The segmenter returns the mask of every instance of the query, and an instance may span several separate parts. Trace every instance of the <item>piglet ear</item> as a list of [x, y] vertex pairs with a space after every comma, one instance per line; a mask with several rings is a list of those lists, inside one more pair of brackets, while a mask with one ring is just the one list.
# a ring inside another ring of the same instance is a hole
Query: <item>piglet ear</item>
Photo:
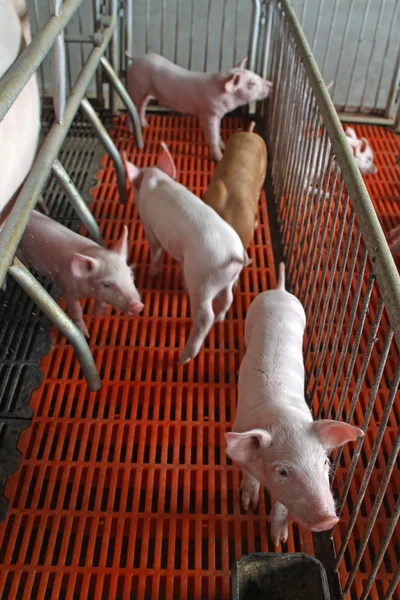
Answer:
[[359, 149], [361, 153], [364, 153], [366, 150], [369, 144], [367, 139], [363, 137], [362, 139], [361, 137], [361, 141]]
[[269, 446], [272, 441], [272, 437], [270, 433], [261, 429], [253, 429], [248, 432], [240, 433], [231, 432], [225, 434], [225, 439], [227, 443], [226, 450], [227, 455], [233, 460], [240, 463], [254, 462], [261, 457], [261, 451]]
[[245, 56], [241, 59], [241, 61], [234, 67], [240, 69], [244, 69], [247, 62], [247, 55], [243, 55]]
[[231, 75], [225, 80], [224, 87], [226, 92], [230, 93], [234, 93], [239, 86], [240, 85], [241, 77], [240, 73], [235, 73]]
[[318, 437], [322, 445], [326, 449], [332, 449], [342, 445], [350, 441], [354, 441], [358, 438], [363, 436], [364, 432], [359, 428], [347, 423], [330, 420], [321, 420], [313, 423], [312, 428], [314, 432]]
[[176, 177], [176, 169], [175, 164], [166, 144], [163, 142], [161, 142], [162, 151], [158, 158], [156, 166], [162, 171], [174, 180]]
[[132, 163], [127, 160], [127, 156], [125, 150], [123, 153], [123, 157], [124, 163], [128, 176], [129, 182], [133, 183], [135, 179], [137, 179], [140, 174], [140, 169], [137, 167]]
[[100, 264], [98, 260], [89, 256], [76, 253], [73, 256], [71, 263], [71, 270], [74, 277], [79, 278], [86, 278], [94, 273], [98, 268]]
[[127, 262], [128, 254], [128, 228], [125, 224], [123, 227], [123, 231], [119, 239], [112, 245], [111, 249], [118, 254], [119, 254], [124, 261]]
[[357, 136], [353, 128], [349, 127], [346, 127], [345, 132], [346, 136], [350, 137], [356, 140], [358, 140]]

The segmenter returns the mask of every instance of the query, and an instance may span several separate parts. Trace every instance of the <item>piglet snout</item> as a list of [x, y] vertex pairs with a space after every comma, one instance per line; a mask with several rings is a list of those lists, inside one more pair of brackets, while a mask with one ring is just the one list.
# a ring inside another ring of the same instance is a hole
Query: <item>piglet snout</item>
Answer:
[[135, 301], [130, 304], [127, 311], [128, 315], [131, 316], [138, 314], [143, 310], [144, 306], [144, 304], [140, 302]]
[[335, 526], [339, 520], [339, 518], [335, 515], [331, 515], [327, 514], [329, 515], [324, 515], [319, 518], [316, 523], [315, 523], [309, 528], [314, 532], [320, 532], [328, 530]]

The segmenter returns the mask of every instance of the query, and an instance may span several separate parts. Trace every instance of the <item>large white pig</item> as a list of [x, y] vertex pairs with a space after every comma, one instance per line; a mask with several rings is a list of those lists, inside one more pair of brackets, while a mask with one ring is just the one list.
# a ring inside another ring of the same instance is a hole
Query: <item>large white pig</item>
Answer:
[[143, 308], [139, 294], [134, 284], [133, 272], [127, 264], [128, 252], [128, 230], [126, 225], [119, 240], [109, 249], [101, 247], [97, 243], [74, 232], [57, 222], [34, 210], [18, 247], [17, 256], [27, 267], [32, 267], [42, 275], [54, 280], [58, 285], [66, 302], [68, 311], [72, 319], [83, 334], [88, 338], [89, 334], [83, 320], [80, 298], [94, 298], [100, 311], [109, 304], [130, 315], [138, 314]]
[[301, 522], [313, 531], [324, 531], [334, 526], [338, 520], [329, 483], [329, 450], [362, 436], [363, 430], [349, 424], [330, 420], [314, 421], [304, 398], [304, 371], [302, 347], [306, 318], [301, 302], [285, 290], [284, 264], [281, 264], [278, 288], [258, 295], [251, 305], [246, 318], [245, 327], [246, 353], [239, 371], [237, 412], [232, 432], [225, 434], [227, 444], [226, 451], [229, 457], [240, 464], [243, 472], [242, 488], [242, 504], [247, 511], [250, 503], [257, 507], [260, 483], [268, 488], [276, 500], [271, 513], [271, 533], [275, 544], [286, 541], [288, 533], [288, 515]]
[[138, 58], [134, 58], [127, 54], [132, 63], [127, 72], [127, 90], [138, 109], [142, 127], [147, 127], [147, 122], [145, 116], [147, 104], [151, 98], [155, 98], [163, 105], [173, 110], [197, 116], [204, 130], [206, 141], [210, 145], [213, 159], [221, 160], [224, 147], [220, 134], [220, 122], [224, 115], [242, 105], [267, 98], [272, 88], [272, 83], [244, 68], [248, 57], [243, 58], [237, 66], [224, 73], [213, 74], [189, 71], [154, 53], [150, 53]]
[[162, 150], [155, 167], [140, 169], [126, 160], [124, 156], [129, 178], [135, 189], [135, 199], [150, 248], [151, 258], [150, 276], [158, 275], [162, 267], [163, 249], [181, 264], [185, 283], [190, 298], [191, 312], [193, 324], [191, 332], [179, 360], [182, 365], [197, 355], [213, 323], [223, 321], [233, 299], [232, 287], [243, 267], [250, 263], [237, 232], [213, 210], [183, 186], [174, 181], [176, 174], [175, 164], [165, 144], [162, 144]]
[[[36, 152], [40, 129], [40, 100], [36, 75], [33, 75], [15, 101], [0, 124], [0, 227], [10, 210], [14, 197], [28, 174]], [[12, 65], [30, 39], [29, 23], [23, 13], [23, 3], [19, 0], [14, 0], [22, 19], [21, 22], [12, 1], [8, 0], [0, 0], [0, 79]]]

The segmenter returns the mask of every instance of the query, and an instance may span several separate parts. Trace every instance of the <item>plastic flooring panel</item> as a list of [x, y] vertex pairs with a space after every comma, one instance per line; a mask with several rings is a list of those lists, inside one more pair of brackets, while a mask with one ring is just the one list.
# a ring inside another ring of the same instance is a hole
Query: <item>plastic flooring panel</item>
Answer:
[[[90, 345], [104, 385], [97, 394], [89, 392], [72, 349], [61, 335], [53, 330], [51, 351], [40, 362], [44, 382], [31, 396], [30, 407], [34, 414], [31, 427], [22, 432], [18, 447], [23, 457], [18, 471], [9, 478], [5, 492], [10, 504], [6, 520], [0, 526], [0, 597], [14, 599], [160, 600], [229, 599], [231, 570], [234, 560], [249, 552], [273, 551], [269, 521], [270, 501], [267, 493], [261, 494], [258, 509], [245, 514], [240, 504], [240, 471], [225, 455], [224, 433], [232, 427], [236, 408], [237, 385], [236, 376], [244, 351], [243, 327], [247, 308], [258, 293], [277, 285], [265, 194], [260, 201], [258, 230], [248, 252], [254, 263], [242, 272], [241, 280], [225, 322], [213, 327], [198, 357], [183, 368], [176, 363], [191, 325], [187, 296], [183, 291], [179, 267], [170, 257], [165, 256], [161, 275], [154, 280], [149, 277], [149, 251], [130, 189], [128, 204], [119, 204], [115, 173], [109, 158], [104, 156], [91, 207], [108, 245], [119, 237], [123, 224], [129, 225], [129, 261], [135, 264], [135, 280], [146, 308], [139, 317], [129, 318], [110, 308], [105, 316], [93, 316], [94, 301], [85, 302], [85, 321], [90, 333]], [[188, 116], [150, 116], [143, 151], [136, 150], [123, 118], [116, 120], [112, 136], [118, 145], [139, 167], [155, 164], [160, 141], [166, 141], [177, 164], [177, 179], [200, 197], [206, 188], [214, 167], [197, 120]], [[312, 534], [301, 535], [298, 525], [292, 524], [283, 551], [314, 553]], [[398, 421], [390, 421], [379, 469], [372, 479], [371, 495], [375, 492]], [[246, 123], [239, 116], [224, 119], [222, 135], [225, 140]], [[397, 146], [386, 132], [381, 133], [383, 152], [390, 152], [391, 161]], [[351, 453], [345, 451], [336, 479], [340, 488]], [[356, 471], [355, 487], [363, 472], [364, 454]], [[388, 390], [379, 389], [379, 400], [383, 406]], [[385, 563], [391, 574], [396, 567], [391, 559]], [[350, 560], [354, 557], [355, 544], [349, 546]], [[354, 598], [360, 598], [358, 578]], [[360, 407], [368, 392], [362, 390]], [[375, 587], [371, 599], [379, 600]], [[373, 417], [379, 421], [379, 409]]]

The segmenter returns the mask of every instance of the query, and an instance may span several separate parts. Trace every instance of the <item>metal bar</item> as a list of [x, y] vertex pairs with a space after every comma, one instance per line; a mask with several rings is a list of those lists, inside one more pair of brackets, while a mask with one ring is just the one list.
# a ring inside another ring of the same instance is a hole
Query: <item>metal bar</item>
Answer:
[[345, 101], [345, 105], [347, 107], [350, 94], [350, 90], [351, 90], [353, 86], [353, 82], [356, 65], [358, 60], [359, 50], [364, 37], [365, 31], [366, 22], [368, 17], [371, 0], [366, 0], [361, 28], [358, 37], [356, 52], [354, 59], [352, 63], [352, 68], [348, 88]]
[[150, 0], [146, 0], [145, 24], [145, 53], [149, 53], [149, 33], [150, 13]]
[[369, 80], [371, 64], [376, 44], [377, 37], [380, 29], [383, 14], [386, 2], [386, 0], [381, 0], [377, 22], [369, 56], [368, 61], [368, 65], [366, 75], [364, 80], [364, 84], [360, 102], [360, 110], [362, 110], [367, 86]]
[[[382, 297], [380, 297], [378, 307], [371, 330], [367, 345], [353, 395], [347, 415], [346, 421], [348, 422], [352, 419], [365, 378], [368, 366], [376, 340], [378, 330], [384, 307]], [[351, 359], [346, 376], [345, 385], [340, 398], [338, 409], [336, 415], [337, 421], [341, 418], [348, 388], [348, 382], [353, 373], [355, 361], [357, 355], [363, 327], [368, 309], [371, 296], [374, 278], [370, 276], [362, 308], [362, 312], [359, 325], [356, 332], [355, 341], [351, 351]], [[345, 487], [341, 497], [337, 503], [337, 507], [340, 515], [348, 491], [346, 484], [350, 484], [349, 474], [353, 466], [353, 461], [355, 454], [358, 458], [363, 440], [360, 437], [354, 451], [350, 469], [347, 476]], [[376, 393], [374, 385], [370, 392], [368, 407], [364, 415], [364, 423], [368, 424], [370, 412]], [[336, 453], [334, 462], [331, 469], [332, 478], [335, 474], [343, 451], [343, 447], [339, 447]], [[380, 366], [382, 360], [383, 354], [381, 356]], [[347, 387], [346, 394], [343, 392]], [[361, 439], [361, 446], [358, 445]]]
[[[164, 55], [164, 50], [165, 34], [165, 30], [166, 10], [166, 0], [162, 0], [162, 11], [161, 32], [161, 36], [160, 53], [163, 57]], [[192, 40], [189, 41], [192, 43]]]
[[318, 10], [316, 20], [315, 26], [312, 39], [312, 51], [314, 54], [315, 50], [315, 49], [321, 21], [322, 11], [324, 3], [324, 0], [319, 0]]
[[[388, 36], [386, 42], [384, 54], [382, 61], [377, 87], [374, 104], [375, 108], [378, 105], [379, 91], [380, 93], [382, 80], [385, 69], [385, 65], [387, 57], [391, 43], [393, 32], [395, 29], [395, 25], [397, 22], [397, 11], [398, 13], [400, 3], [397, 0], [394, 4], [394, 9], [392, 14]], [[397, 69], [395, 65], [394, 75], [396, 75], [398, 68], [398, 63], [397, 65]], [[390, 103], [388, 101], [387, 109]], [[388, 116], [387, 110], [386, 112], [386, 116]], [[390, 89], [392, 90], [392, 86]]]
[[116, 172], [117, 182], [119, 193], [119, 199], [120, 203], [125, 204], [127, 203], [127, 194], [125, 173], [123, 163], [117, 148], [111, 138], [108, 132], [90, 102], [84, 97], [81, 101], [81, 107], [86, 116], [93, 127], [96, 134], [113, 161]]
[[76, 353], [84, 375], [91, 391], [98, 391], [101, 387], [101, 381], [99, 376], [90, 350], [84, 337], [75, 325], [47, 292], [42, 287], [24, 265], [15, 257], [9, 269], [10, 274], [56, 326], [72, 345]]
[[[93, 31], [95, 32], [94, 37], [97, 36], [101, 38], [101, 33], [99, 32], [101, 25], [100, 0], [92, 0], [93, 22]], [[101, 69], [98, 69], [95, 74], [96, 96], [99, 103], [104, 107], [104, 97], [102, 83], [102, 73]], [[100, 45], [101, 41], [100, 42], [95, 45]]]
[[236, 65], [238, 60], [237, 53], [237, 48], [238, 28], [238, 16], [239, 4], [239, 0], [236, 0], [235, 9], [235, 14], [234, 35], [234, 44], [233, 61], [233, 65]]
[[336, 23], [336, 19], [337, 17], [340, 0], [335, 0], [335, 3], [332, 16], [327, 43], [325, 48], [325, 52], [323, 61], [322, 66], [322, 73], [325, 74], [327, 60], [330, 55], [330, 50], [333, 37], [334, 28]]
[[322, 77], [296, 16], [288, 0], [280, 0], [284, 9], [286, 18], [289, 22], [301, 56], [315, 94], [326, 127], [328, 131], [331, 143], [349, 192], [360, 228], [361, 228], [367, 249], [374, 268], [399, 348], [400, 348], [400, 278], [398, 272], [375, 211], [354, 158], [326, 87], [323, 83]]
[[[389, 116], [390, 110], [393, 100], [394, 95], [397, 91], [397, 88], [400, 82], [399, 78], [400, 64], [400, 49], [399, 49], [396, 63], [391, 83], [390, 90], [386, 106], [385, 112], [385, 116]], [[394, 118], [396, 124], [396, 115]]]
[[133, 102], [126, 89], [112, 67], [107, 58], [103, 55], [100, 60], [102, 66], [111, 84], [118, 94], [123, 102], [132, 120], [135, 142], [138, 149], [143, 148], [144, 144], [143, 141], [141, 125], [137, 110]]
[[[334, 382], [331, 391], [327, 409], [327, 415], [331, 412], [340, 379], [342, 373], [357, 312], [358, 305], [364, 280], [364, 275], [367, 258], [367, 252], [364, 246], [361, 258], [356, 283], [356, 289], [352, 298], [353, 302], [350, 312], [349, 321], [346, 325], [345, 339], [341, 348], [339, 363], [336, 369]], [[356, 238], [351, 259], [347, 282], [345, 289], [343, 302], [339, 319], [339, 323], [343, 326], [344, 318], [349, 301], [351, 286], [355, 270], [356, 262], [358, 255], [361, 236], [360, 230], [357, 228]], [[372, 280], [368, 282], [366, 295], [363, 302], [361, 313], [362, 320], [359, 324], [355, 337], [353, 348], [358, 348], [362, 332], [362, 328], [372, 289]], [[356, 354], [351, 357], [351, 363], [346, 374], [344, 385], [339, 404], [339, 408], [342, 409], [348, 390]], [[337, 349], [339, 342], [339, 337], [335, 340]]]
[[94, 240], [100, 245], [104, 246], [104, 242], [99, 228], [92, 214], [80, 194], [67, 172], [57, 158], [52, 165], [52, 170], [58, 181], [70, 200], [76, 212]]
[[[53, 103], [56, 121], [62, 123], [64, 116], [66, 101], [66, 57], [64, 40], [62, 31], [57, 37], [54, 44], [53, 49], [52, 76], [52, 83]], [[51, 0], [50, 3], [52, 15], [58, 17], [62, 14], [62, 0]]]
[[[352, 238], [351, 234], [353, 229], [355, 216], [352, 210], [348, 225], [344, 251], [341, 255], [341, 263], [337, 282], [335, 282], [335, 292], [330, 313], [324, 344], [321, 352], [320, 367], [317, 372], [312, 390], [310, 394], [310, 405], [312, 403], [318, 384], [321, 369], [326, 355], [335, 318], [346, 266]], [[318, 419], [322, 417], [322, 410], [334, 363], [334, 358], [336, 355], [344, 318], [346, 303], [344, 302], [340, 312], [330, 356], [328, 367], [324, 377], [324, 387], [319, 399], [319, 404], [315, 418]], [[354, 269], [354, 265], [351, 259], [350, 272], [344, 292], [345, 298], [348, 298], [348, 293], [351, 282]], [[340, 228], [347, 222], [347, 216], [345, 212], [342, 213]], [[355, 246], [355, 254], [354, 261], [357, 254], [358, 242]], [[340, 244], [337, 244], [337, 251], [340, 252]], [[323, 418], [327, 418], [329, 413], [327, 411]]]
[[191, 11], [191, 16], [190, 35], [190, 39], [189, 58], [188, 69], [191, 70], [192, 68], [193, 49], [194, 31], [194, 25], [195, 21], [194, 19], [196, 3], [196, 0], [192, 0]]
[[126, 43], [127, 47], [126, 48], [129, 54], [133, 56], [133, 0], [125, 0], [126, 9]]
[[51, 16], [44, 26], [35, 36], [31, 42], [0, 81], [0, 123], [4, 117], [22, 90], [43, 61], [44, 57], [48, 54], [57, 38], [83, 1], [84, 0], [65, 0], [63, 7], [63, 13], [59, 16]]
[[[40, 22], [38, 6], [38, 0], [34, 0], [34, 18], [36, 30], [36, 34], [39, 30], [39, 22]], [[41, 63], [39, 68], [40, 72], [40, 76], [42, 91], [42, 95], [46, 94], [45, 93], [45, 86], [44, 73], [43, 64]], [[0, 120], [2, 120], [1, 117]]]
[[269, 2], [266, 6], [267, 22], [265, 34], [264, 47], [261, 66], [261, 77], [265, 79], [267, 78], [269, 61], [270, 57], [271, 38], [272, 32], [272, 7]]
[[212, 0], [209, 0], [208, 4], [207, 19], [206, 38], [205, 49], [204, 64], [204, 68], [203, 69], [205, 73], [207, 71], [208, 61], [208, 48], [210, 33], [210, 26], [211, 18], [210, 20], [211, 12]]
[[179, 37], [179, 20], [180, 14], [179, 16], [180, 10], [180, 0], [177, 0], [176, 17], [175, 41], [175, 58], [174, 60], [177, 65], [178, 61], [178, 57]]
[[339, 73], [341, 66], [344, 49], [347, 39], [352, 15], [354, 6], [354, 0], [350, 0], [349, 6], [346, 18], [346, 23], [342, 38], [335, 74], [333, 80], [333, 84], [331, 93], [333, 98], [335, 91]]
[[64, 42], [67, 43], [91, 44], [90, 45], [96, 44], [95, 37], [94, 35], [71, 34], [70, 34], [65, 34], [64, 37]]
[[[119, 53], [119, 31], [118, 8], [118, 0], [111, 0], [111, 13], [115, 21], [115, 26], [110, 46], [111, 62], [112, 67], [117, 74], [120, 70], [119, 59], [118, 61]], [[110, 100], [110, 109], [113, 115], [115, 114], [117, 109], [117, 93], [114, 87], [111, 87]]]
[[[397, 499], [396, 506], [389, 525], [385, 531], [378, 554], [377, 554], [367, 581], [364, 588], [361, 600], [367, 600], [369, 592], [374, 581], [380, 565], [384, 557], [385, 553], [396, 527], [400, 514], [400, 495]], [[386, 594], [385, 595], [384, 600], [393, 600], [394, 597], [391, 592], [395, 592], [398, 583], [400, 579], [400, 566], [399, 566]]]
[[[400, 561], [399, 563], [394, 576], [387, 590], [383, 599], [384, 600], [392, 600], [394, 597], [395, 592], [400, 581]], [[365, 595], [364, 594], [360, 600], [367, 600], [367, 596]], [[372, 579], [370, 586], [371, 588], [373, 581], [373, 580]], [[367, 584], [369, 585], [369, 580], [368, 578]], [[368, 593], [370, 588], [368, 588], [367, 594]]]
[[[310, 374], [314, 373], [316, 367], [317, 359], [319, 359], [319, 363], [314, 376], [315, 380], [313, 390], [310, 396], [310, 403], [312, 403], [313, 397], [322, 368], [325, 355], [325, 352], [319, 350], [322, 340], [322, 336], [324, 336], [323, 348], [325, 351], [330, 337], [331, 329], [325, 330], [325, 324], [329, 309], [331, 311], [329, 321], [332, 328], [333, 321], [332, 317], [334, 313], [332, 309], [329, 305], [331, 299], [335, 276], [337, 272], [337, 267], [346, 219], [348, 203], [349, 199], [347, 194], [341, 207], [342, 211], [338, 234], [335, 240], [336, 245], [332, 264], [330, 267], [330, 274], [326, 291], [324, 288], [325, 296], [322, 312], [319, 324], [314, 354], [310, 369], [308, 371], [310, 380]], [[330, 225], [331, 231], [328, 244], [328, 248], [324, 262], [322, 278], [322, 282], [324, 282], [327, 274], [329, 262], [329, 257], [331, 253], [337, 218], [342, 195], [343, 181], [339, 183], [339, 192], [336, 193], [339, 200], [337, 204], [337, 213], [335, 207], [335, 213], [333, 221]], [[317, 302], [320, 303], [324, 284], [320, 282]], [[311, 329], [308, 337], [311, 339], [313, 330]]]
[[252, 23], [251, 28], [250, 39], [251, 41], [249, 51], [249, 55], [248, 68], [253, 71], [256, 71], [257, 50], [258, 45], [259, 33], [261, 10], [261, 5], [260, 0], [253, 0]]
[[369, 114], [355, 114], [340, 112], [338, 112], [338, 116], [341, 122], [376, 125], [391, 127], [394, 125], [394, 119], [383, 117], [376, 116]]
[[[342, 538], [340, 548], [337, 557], [336, 567], [338, 567], [343, 558], [361, 507], [376, 461], [384, 436], [389, 417], [395, 401], [400, 379], [400, 362], [399, 360], [391, 385], [389, 396], [385, 405], [379, 427], [371, 453], [368, 459], [368, 464], [363, 475], [356, 501], [353, 508], [349, 524], [347, 526], [345, 534]], [[365, 549], [367, 545], [370, 533], [368, 526], [363, 539], [357, 550], [357, 555], [352, 567], [344, 588], [344, 596], [349, 591], [355, 577]], [[373, 527], [374, 521], [371, 522], [372, 513], [368, 522]]]
[[[94, 48], [90, 54], [84, 68], [78, 78], [74, 87], [69, 96], [64, 115], [64, 120], [62, 124], [54, 123], [42, 146], [37, 155], [34, 163], [10, 214], [9, 215], [0, 232], [0, 246], [3, 250], [0, 254], [0, 286], [1, 286], [27, 223], [53, 163], [56, 158], [83, 97], [104, 52], [109, 44], [115, 24], [113, 19], [111, 25], [103, 30], [103, 43], [98, 48]], [[21, 74], [21, 79], [25, 79], [26, 73]], [[52, 17], [52, 19], [61, 19], [61, 17]], [[30, 65], [25, 67], [30, 71]]]
[[222, 71], [223, 51], [223, 45], [225, 28], [226, 12], [226, 6], [227, 0], [223, 0], [223, 9], [222, 22], [220, 40], [219, 64], [218, 70], [221, 72]]
[[[386, 336], [383, 349], [380, 358], [378, 368], [375, 375], [374, 381], [369, 394], [369, 398], [367, 408], [364, 414], [362, 429], [366, 433], [374, 404], [384, 370], [385, 365], [389, 352], [393, 337], [393, 332], [390, 330]], [[353, 454], [342, 493], [337, 506], [337, 511], [339, 517], [345, 501], [347, 497], [364, 441], [364, 438], [358, 438]], [[371, 338], [368, 345], [367, 354], [369, 353], [368, 360], [362, 361], [368, 364], [372, 351], [373, 346], [376, 342], [375, 335], [378, 330], [378, 326], [383, 312], [383, 303], [381, 299], [378, 307], [374, 322], [373, 328], [375, 331], [375, 324], [377, 324], [374, 336], [371, 332]], [[345, 422], [350, 422], [354, 413], [356, 402], [353, 397], [347, 417]], [[336, 468], [344, 447], [340, 447], [335, 458]], [[366, 373], [363, 373], [363, 380]]]

